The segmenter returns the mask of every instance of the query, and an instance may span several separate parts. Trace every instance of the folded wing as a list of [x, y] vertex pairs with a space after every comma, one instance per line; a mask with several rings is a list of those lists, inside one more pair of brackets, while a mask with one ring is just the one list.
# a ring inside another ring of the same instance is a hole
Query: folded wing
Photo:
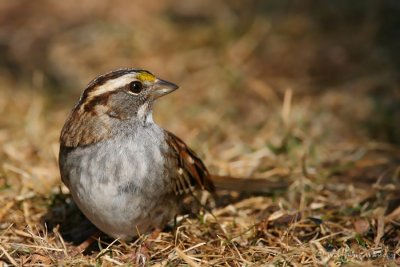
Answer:
[[166, 135], [167, 141], [172, 150], [171, 158], [177, 165], [177, 174], [173, 180], [175, 193], [179, 195], [184, 194], [190, 193], [195, 189], [199, 189], [203, 190], [214, 191], [214, 186], [211, 180], [210, 175], [207, 169], [203, 163], [198, 157], [195, 152], [188, 147], [182, 140], [170, 132], [166, 131]]

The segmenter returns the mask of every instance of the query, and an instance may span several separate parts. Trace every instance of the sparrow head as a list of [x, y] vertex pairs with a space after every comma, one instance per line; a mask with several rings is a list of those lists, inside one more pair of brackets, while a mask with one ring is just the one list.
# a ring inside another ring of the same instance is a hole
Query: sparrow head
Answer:
[[148, 71], [140, 69], [121, 69], [100, 76], [91, 81], [82, 94], [78, 103], [72, 111], [63, 128], [61, 135], [61, 144], [65, 146], [72, 147], [94, 143], [103, 140], [111, 135], [116, 125], [142, 123], [153, 123], [152, 118], [152, 105], [156, 99], [177, 89], [177, 85], [158, 78]]
[[129, 119], [136, 116], [144, 116], [151, 112], [152, 104], [156, 99], [177, 89], [177, 85], [158, 78], [148, 71], [139, 69], [121, 69], [100, 76], [90, 82], [80, 99], [79, 104], [80, 108], [87, 112], [95, 113], [99, 115], [105, 115], [123, 120]]

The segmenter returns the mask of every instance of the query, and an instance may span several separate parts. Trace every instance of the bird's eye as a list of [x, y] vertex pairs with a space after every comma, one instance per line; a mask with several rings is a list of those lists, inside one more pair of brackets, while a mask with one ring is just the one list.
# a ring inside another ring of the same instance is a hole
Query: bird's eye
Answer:
[[129, 84], [129, 88], [130, 92], [134, 93], [135, 94], [139, 94], [143, 88], [143, 84], [141, 82], [137, 81], [134, 81]]

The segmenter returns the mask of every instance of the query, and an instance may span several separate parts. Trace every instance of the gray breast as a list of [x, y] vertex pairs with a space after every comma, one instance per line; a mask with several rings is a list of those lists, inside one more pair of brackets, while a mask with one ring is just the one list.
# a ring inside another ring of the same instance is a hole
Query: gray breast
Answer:
[[85, 188], [105, 186], [115, 189], [115, 193], [132, 193], [136, 192], [151, 193], [155, 187], [164, 187], [169, 185], [164, 168], [165, 164], [163, 154], [166, 149], [166, 145], [163, 130], [155, 125], [141, 128], [139, 131], [133, 131], [128, 134], [120, 134], [111, 139], [106, 140], [92, 145], [70, 149], [64, 149], [60, 154], [60, 165], [63, 178], [68, 187], [71, 184], [80, 184]]
[[60, 154], [60, 167], [63, 180], [70, 189], [73, 199], [85, 215], [99, 228], [106, 233], [116, 238], [120, 237], [126, 239], [136, 235], [136, 229], [145, 232], [155, 227], [162, 226], [176, 213], [177, 200], [174, 194], [171, 179], [174, 172], [166, 167], [164, 157], [167, 147], [163, 130], [154, 124], [126, 134], [116, 134], [114, 138], [91, 145], [72, 149], [62, 148]]

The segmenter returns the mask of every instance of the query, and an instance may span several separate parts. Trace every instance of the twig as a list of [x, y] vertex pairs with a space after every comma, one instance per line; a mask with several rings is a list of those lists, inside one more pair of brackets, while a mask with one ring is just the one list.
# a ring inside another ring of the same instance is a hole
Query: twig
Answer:
[[179, 248], [175, 247], [175, 250], [178, 256], [188, 264], [189, 266], [194, 267], [200, 267], [200, 265], [199, 265], [195, 262], [181, 250]]
[[4, 254], [8, 260], [9, 260], [12, 265], [16, 267], [19, 266], [18, 264], [10, 255], [5, 249], [4, 247], [0, 245], [0, 250], [3, 251]]

